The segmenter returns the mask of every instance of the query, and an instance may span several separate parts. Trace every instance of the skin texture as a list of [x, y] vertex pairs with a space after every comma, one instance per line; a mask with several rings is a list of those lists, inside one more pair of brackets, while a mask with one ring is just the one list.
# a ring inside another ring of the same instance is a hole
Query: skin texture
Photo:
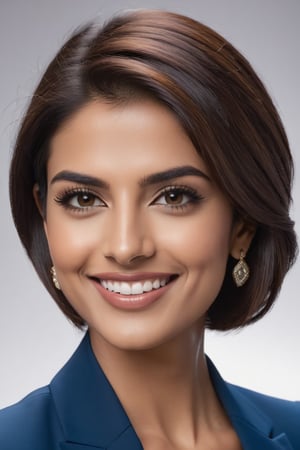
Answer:
[[[233, 223], [231, 206], [211, 180], [207, 168], [172, 113], [154, 101], [144, 99], [121, 105], [112, 105], [99, 100], [89, 103], [64, 124], [52, 139], [48, 164], [48, 189], [46, 213], [44, 224], [51, 254], [61, 288], [70, 302], [88, 324], [94, 351], [126, 410], [145, 448], [167, 449], [240, 448], [238, 440], [212, 388], [206, 368], [203, 350], [203, 341], [205, 314], [221, 288], [229, 253], [238, 259], [241, 249], [247, 252], [253, 233], [240, 221]], [[177, 275], [157, 301], [138, 309], [124, 309], [116, 307], [105, 300], [91, 277], [108, 272], [121, 275], [152, 272]], [[187, 175], [152, 184], [142, 182], [151, 175], [183, 166], [191, 166], [202, 172], [205, 176]], [[65, 179], [62, 170], [103, 180], [106, 186], [89, 185], [90, 196], [82, 198], [82, 188], [86, 192], [87, 186]], [[65, 201], [65, 191], [75, 190], [72, 195]], [[189, 190], [198, 197], [193, 201]], [[177, 188], [171, 196], [169, 189]], [[143, 418], [137, 413], [143, 409]], [[37, 186], [34, 192], [37, 199]]]

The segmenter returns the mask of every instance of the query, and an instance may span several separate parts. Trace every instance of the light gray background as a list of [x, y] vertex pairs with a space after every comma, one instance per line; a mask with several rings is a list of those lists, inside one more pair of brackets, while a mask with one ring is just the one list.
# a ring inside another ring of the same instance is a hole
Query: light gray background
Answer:
[[[299, 82], [300, 78], [300, 2], [296, 0], [207, 0], [178, 1], [134, 0], [105, 1], [101, 0], [0, 0], [0, 150], [0, 195], [1, 203], [0, 222], [1, 256], [0, 291], [0, 407], [16, 401], [32, 389], [49, 382], [51, 378], [66, 360], [83, 336], [67, 322], [41, 285], [25, 256], [12, 223], [9, 206], [7, 185], [10, 154], [17, 127], [25, 105], [45, 66], [72, 30], [82, 22], [97, 16], [102, 19], [119, 10], [131, 8], [155, 8], [168, 9], [189, 15], [213, 27], [227, 38], [246, 55], [266, 84], [282, 116], [296, 161], [293, 216], [300, 226], [300, 188], [299, 181], [300, 159], [300, 116], [299, 112], [300, 104]], [[271, 394], [292, 399], [300, 398], [300, 358], [299, 354], [300, 332], [299, 322], [300, 308], [299, 289], [300, 261], [288, 275], [279, 299], [271, 313], [260, 322], [238, 333], [221, 334], [209, 333], [207, 339], [207, 352], [214, 360], [224, 377], [233, 382]]]

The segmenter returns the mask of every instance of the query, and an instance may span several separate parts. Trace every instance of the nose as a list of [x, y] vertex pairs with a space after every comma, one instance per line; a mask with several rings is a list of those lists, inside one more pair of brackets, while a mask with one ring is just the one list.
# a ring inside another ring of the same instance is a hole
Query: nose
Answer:
[[139, 260], [147, 259], [154, 255], [155, 251], [154, 239], [146, 219], [141, 212], [137, 211], [132, 205], [124, 204], [122, 206], [113, 210], [109, 214], [109, 219], [106, 225], [107, 229], [105, 233], [105, 240], [103, 243], [103, 253], [106, 258], [112, 259], [120, 265], [125, 266], [131, 265]]

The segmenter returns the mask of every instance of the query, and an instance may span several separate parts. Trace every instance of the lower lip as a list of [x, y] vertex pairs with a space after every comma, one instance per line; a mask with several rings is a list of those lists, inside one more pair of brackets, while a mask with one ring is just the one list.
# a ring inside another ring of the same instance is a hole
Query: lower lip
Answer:
[[123, 295], [119, 293], [109, 291], [102, 286], [98, 281], [92, 280], [97, 289], [100, 293], [103, 298], [110, 304], [115, 307], [119, 309], [128, 310], [137, 310], [142, 309], [158, 301], [166, 292], [171, 286], [174, 280], [170, 281], [169, 283], [164, 286], [142, 294], [132, 295]]

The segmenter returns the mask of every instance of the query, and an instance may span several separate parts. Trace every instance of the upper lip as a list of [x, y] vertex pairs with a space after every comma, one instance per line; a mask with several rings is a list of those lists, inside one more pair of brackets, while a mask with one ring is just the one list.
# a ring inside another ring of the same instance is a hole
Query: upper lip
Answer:
[[127, 273], [107, 272], [104, 273], [94, 274], [90, 277], [102, 280], [121, 281], [129, 282], [132, 281], [141, 281], [155, 279], [163, 279], [176, 276], [177, 274], [172, 273], [152, 272]]

